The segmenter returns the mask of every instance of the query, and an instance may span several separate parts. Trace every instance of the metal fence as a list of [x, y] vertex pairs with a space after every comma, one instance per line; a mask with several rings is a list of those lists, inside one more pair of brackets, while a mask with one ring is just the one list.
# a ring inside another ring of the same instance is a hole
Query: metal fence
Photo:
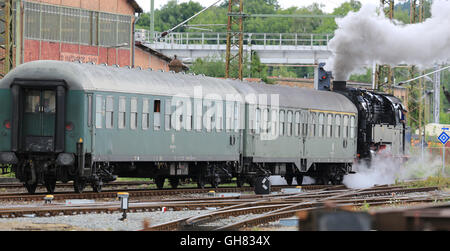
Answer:
[[[315, 34], [293, 33], [244, 33], [244, 44], [248, 45], [281, 46], [327, 46], [329, 41], [333, 38], [334, 34]], [[227, 33], [201, 32], [172, 32], [160, 40], [160, 42], [172, 44], [182, 44], [187, 45], [191, 44], [208, 45], [226, 45]], [[148, 30], [141, 30], [136, 30], [136, 40], [150, 42], [150, 35]], [[159, 38], [162, 32], [155, 32], [155, 38]], [[234, 36], [233, 39], [237, 39]]]
[[25, 29], [24, 34], [24, 39], [30, 39], [81, 44], [87, 45], [114, 46], [126, 43], [130, 46], [131, 42], [132, 16], [113, 14], [52, 5], [29, 2], [24, 2], [24, 25]]

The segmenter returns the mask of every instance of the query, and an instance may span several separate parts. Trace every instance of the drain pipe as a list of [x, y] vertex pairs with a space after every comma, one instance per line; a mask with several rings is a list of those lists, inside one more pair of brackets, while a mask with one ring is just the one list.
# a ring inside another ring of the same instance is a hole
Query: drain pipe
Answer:
[[135, 65], [135, 36], [136, 30], [135, 32], [136, 23], [140, 18], [141, 17], [141, 13], [139, 13], [137, 17], [135, 19], [133, 23], [132, 41], [132, 60], [131, 65], [133, 69]]

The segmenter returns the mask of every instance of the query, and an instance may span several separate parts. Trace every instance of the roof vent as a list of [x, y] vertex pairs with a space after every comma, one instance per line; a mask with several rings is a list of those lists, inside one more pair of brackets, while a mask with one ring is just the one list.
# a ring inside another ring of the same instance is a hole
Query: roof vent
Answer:
[[109, 66], [105, 63], [100, 64], [103, 66]]
[[146, 70], [153, 71], [153, 69], [151, 68], [149, 68]]
[[124, 68], [131, 69], [131, 66], [126, 65], [125, 67], [124, 65]]
[[135, 69], [141, 70], [143, 69], [139, 66], [138, 65]]
[[119, 65], [115, 64], [113, 66], [117, 68], [119, 68]]

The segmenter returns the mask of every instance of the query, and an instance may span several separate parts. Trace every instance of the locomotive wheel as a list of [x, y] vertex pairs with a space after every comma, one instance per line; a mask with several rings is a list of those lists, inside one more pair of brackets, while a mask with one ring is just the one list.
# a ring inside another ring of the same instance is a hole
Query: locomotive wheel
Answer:
[[77, 193], [82, 193], [86, 185], [86, 181], [79, 179], [75, 179], [73, 184], [74, 188], [74, 191]]
[[155, 178], [155, 182], [156, 184], [158, 189], [162, 189], [164, 185], [165, 179], [165, 177], [163, 176], [158, 176]]
[[205, 182], [203, 178], [201, 177], [199, 177], [197, 181], [197, 187], [201, 189], [204, 189], [205, 187]]
[[172, 188], [175, 189], [178, 187], [179, 183], [179, 179], [177, 178], [169, 178], [169, 182]]
[[94, 192], [100, 193], [102, 190], [102, 183], [100, 180], [99, 182], [95, 182], [91, 183], [91, 186]]
[[287, 185], [291, 186], [293, 181], [293, 176], [289, 175], [284, 177], [287, 183]]
[[56, 183], [56, 179], [52, 178], [46, 178], [44, 182], [45, 182], [45, 186], [47, 190], [48, 193], [54, 193], [55, 191]]
[[38, 182], [31, 184], [26, 183], [24, 184], [29, 194], [34, 194], [36, 190], [38, 184], [36, 183]]
[[254, 188], [255, 194], [270, 194], [271, 186], [271, 185], [270, 181], [268, 177], [260, 176], [255, 179], [255, 186]]
[[295, 176], [296, 180], [298, 186], [301, 186], [303, 182], [303, 177], [305, 177], [301, 174], [298, 174]]

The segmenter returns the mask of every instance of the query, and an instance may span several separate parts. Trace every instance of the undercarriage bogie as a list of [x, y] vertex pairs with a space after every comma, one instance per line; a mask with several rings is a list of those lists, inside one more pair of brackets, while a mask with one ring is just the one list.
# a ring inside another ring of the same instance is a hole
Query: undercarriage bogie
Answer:
[[87, 173], [85, 168], [81, 173], [76, 162], [71, 165], [66, 166], [62, 165], [58, 165], [58, 161], [55, 156], [47, 155], [37, 155], [35, 156], [23, 156], [17, 165], [13, 165], [13, 171], [15, 172], [16, 178], [20, 180], [30, 194], [34, 194], [38, 185], [44, 185], [46, 188], [48, 193], [54, 193], [57, 181], [64, 183], [71, 181], [73, 181], [74, 191], [81, 194], [88, 183], [90, 184], [94, 192], [100, 192], [104, 183], [112, 181], [116, 179], [116, 176], [112, 175], [111, 167], [105, 163], [94, 163]]
[[322, 185], [326, 185], [330, 184], [334, 185], [338, 185], [342, 184], [345, 175], [350, 173], [352, 169], [352, 165], [347, 163], [321, 163], [319, 164], [314, 164], [305, 175], [311, 177], [315, 180], [315, 184]]

